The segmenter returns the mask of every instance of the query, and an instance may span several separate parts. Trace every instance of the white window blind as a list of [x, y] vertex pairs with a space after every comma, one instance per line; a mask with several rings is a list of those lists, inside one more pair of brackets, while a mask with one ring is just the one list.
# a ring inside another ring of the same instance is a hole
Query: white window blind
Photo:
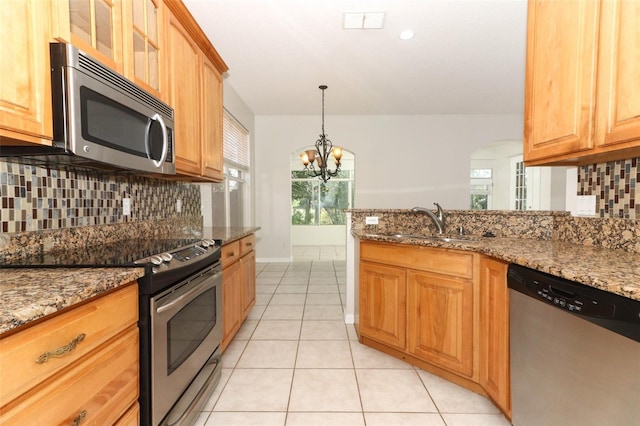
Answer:
[[235, 119], [226, 111], [224, 111], [223, 118], [223, 155], [226, 162], [234, 165], [240, 168], [248, 169], [250, 165], [249, 152], [249, 132]]

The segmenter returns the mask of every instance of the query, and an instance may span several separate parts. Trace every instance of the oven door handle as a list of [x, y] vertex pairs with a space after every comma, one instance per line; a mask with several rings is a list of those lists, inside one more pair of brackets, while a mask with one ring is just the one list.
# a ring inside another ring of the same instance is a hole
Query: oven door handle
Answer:
[[186, 299], [190, 299], [199, 294], [204, 290], [216, 286], [214, 285], [212, 286], [208, 284], [208, 280], [217, 280], [221, 274], [220, 272], [216, 272], [213, 276], [208, 276], [200, 283], [174, 299], [172, 299], [157, 307], [156, 309], [156, 313], [159, 314], [168, 310], [169, 310], [175, 306], [180, 304]]

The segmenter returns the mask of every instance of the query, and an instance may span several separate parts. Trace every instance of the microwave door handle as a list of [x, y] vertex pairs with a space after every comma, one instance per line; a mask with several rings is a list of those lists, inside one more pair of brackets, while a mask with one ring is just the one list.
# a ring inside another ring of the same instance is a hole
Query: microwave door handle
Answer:
[[[158, 122], [161, 127], [163, 138], [163, 147], [162, 152], [161, 159], [157, 161], [152, 159], [154, 165], [157, 167], [161, 167], [164, 162], [165, 162], [168, 150], [168, 143], [169, 145], [167, 130], [166, 125], [164, 121], [160, 115], [156, 113], [151, 119]], [[147, 131], [145, 145], [146, 152], [149, 159], [151, 159], [150, 146], [150, 136], [151, 122], [150, 120], [147, 126]]]

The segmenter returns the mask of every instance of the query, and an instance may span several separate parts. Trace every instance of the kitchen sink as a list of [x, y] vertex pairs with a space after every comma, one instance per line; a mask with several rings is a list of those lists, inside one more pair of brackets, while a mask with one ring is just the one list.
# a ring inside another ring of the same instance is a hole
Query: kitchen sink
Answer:
[[475, 236], [457, 235], [427, 235], [408, 233], [384, 233], [382, 234], [367, 234], [374, 237], [376, 236], [389, 238], [404, 239], [420, 239], [424, 240], [437, 241], [449, 243], [462, 242], [478, 242], [480, 238]]

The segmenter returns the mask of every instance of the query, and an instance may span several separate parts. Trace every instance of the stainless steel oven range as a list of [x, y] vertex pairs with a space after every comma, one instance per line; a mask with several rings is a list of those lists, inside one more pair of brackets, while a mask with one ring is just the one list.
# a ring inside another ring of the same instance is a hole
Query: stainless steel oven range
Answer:
[[140, 418], [142, 426], [175, 425], [188, 425], [206, 401], [220, 379], [219, 359], [222, 336], [222, 292], [220, 259], [221, 251], [220, 244], [210, 239], [139, 239], [81, 247], [70, 246], [53, 252], [43, 252], [22, 258], [4, 259], [0, 261], [0, 268], [35, 267], [114, 267], [143, 266], [146, 274], [138, 280], [139, 294], [140, 377]]
[[139, 280], [140, 296], [140, 402], [142, 425], [182, 425], [191, 424], [219, 381], [221, 370], [218, 366], [220, 357], [220, 345], [222, 338], [222, 290], [220, 258], [220, 246], [212, 240], [204, 240], [136, 261], [138, 265], [147, 265], [149, 272]]

